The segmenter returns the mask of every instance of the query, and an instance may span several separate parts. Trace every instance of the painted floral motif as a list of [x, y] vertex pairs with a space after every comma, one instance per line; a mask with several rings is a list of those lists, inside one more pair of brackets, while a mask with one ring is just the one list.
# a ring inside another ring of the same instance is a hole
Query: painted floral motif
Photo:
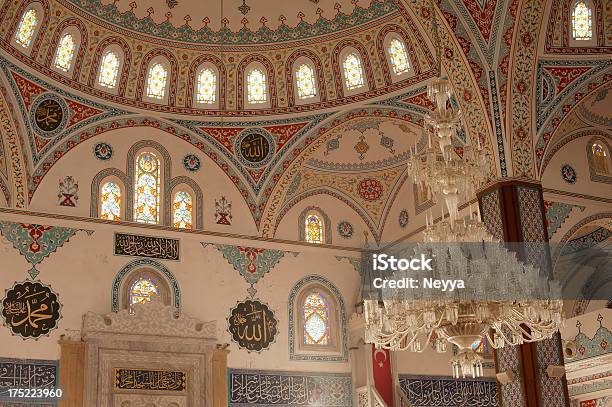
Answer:
[[398, 221], [400, 227], [403, 228], [404, 228], [408, 225], [409, 217], [408, 211], [406, 209], [402, 209], [399, 214]]
[[232, 205], [223, 195], [220, 200], [215, 200], [215, 215], [216, 223], [222, 225], [231, 225], [232, 215]]
[[568, 164], [564, 164], [561, 169], [561, 175], [564, 180], [568, 183], [570, 184], [574, 184], [575, 183], [577, 179], [577, 175], [575, 170], [572, 166]]
[[194, 154], [189, 154], [184, 157], [183, 162], [185, 169], [191, 172], [195, 172], [199, 170], [201, 166], [201, 162], [198, 156]]
[[352, 224], [347, 221], [342, 221], [338, 223], [338, 232], [341, 237], [346, 238], [351, 238], [354, 232], [354, 230]]
[[96, 144], [94, 148], [94, 156], [98, 159], [104, 161], [106, 161], [112, 158], [113, 153], [113, 149], [111, 145], [107, 143], [103, 142]]
[[373, 201], [378, 200], [382, 196], [383, 188], [381, 183], [375, 179], [369, 178], [360, 181], [357, 187], [357, 191], [359, 195], [364, 199], [368, 201]]
[[78, 193], [79, 186], [77, 181], [71, 176], [66, 176], [64, 179], [59, 181], [59, 188], [58, 197], [60, 206], [76, 207], [79, 198]]
[[272, 269], [285, 254], [286, 252], [278, 250], [266, 249], [242, 246], [226, 245], [217, 244], [215, 246], [222, 254], [225, 259], [244, 277], [247, 282], [252, 285], [258, 282], [260, 278]]
[[39, 272], [35, 266], [40, 263], [47, 257], [61, 247], [77, 232], [77, 229], [49, 226], [34, 224], [28, 224], [12, 222], [0, 221], [0, 233], [13, 244], [14, 248], [18, 250], [33, 267], [28, 272], [32, 278], [36, 278]]

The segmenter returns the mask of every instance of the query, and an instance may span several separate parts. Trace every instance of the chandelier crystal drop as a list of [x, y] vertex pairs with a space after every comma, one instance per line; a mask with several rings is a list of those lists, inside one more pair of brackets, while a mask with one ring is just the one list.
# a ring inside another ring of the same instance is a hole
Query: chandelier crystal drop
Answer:
[[[437, 109], [425, 119], [427, 147], [420, 154], [416, 144], [408, 164], [408, 171], [416, 185], [425, 185], [436, 202], [444, 203], [448, 216], [441, 205], [442, 217], [436, 222], [431, 212], [426, 214], [426, 225], [423, 235], [424, 239], [413, 251], [415, 255], [425, 254], [435, 259], [436, 265], [432, 271], [420, 272], [419, 277], [446, 280], [465, 281], [465, 289], [438, 292], [434, 295], [418, 289], [406, 290], [381, 289], [376, 296], [364, 299], [364, 311], [366, 324], [365, 341], [381, 348], [397, 351], [422, 352], [430, 346], [438, 352], [446, 352], [449, 343], [458, 348], [450, 363], [454, 377], [479, 377], [483, 375], [483, 357], [473, 349], [473, 344], [485, 341], [494, 349], [551, 338], [558, 330], [561, 323], [562, 303], [559, 284], [550, 281], [544, 271], [520, 261], [514, 251], [510, 251], [489, 233], [480, 218], [480, 213], [469, 206], [469, 216], [459, 219], [459, 205], [474, 200], [476, 191], [484, 182], [488, 171], [486, 158], [478, 140], [476, 148], [469, 141], [469, 136], [464, 143], [457, 135], [462, 112], [452, 107], [453, 93], [448, 79], [438, 78], [428, 86], [428, 95]], [[394, 281], [414, 277], [411, 271], [398, 271], [391, 276]], [[402, 257], [413, 257], [413, 253], [400, 253]]]

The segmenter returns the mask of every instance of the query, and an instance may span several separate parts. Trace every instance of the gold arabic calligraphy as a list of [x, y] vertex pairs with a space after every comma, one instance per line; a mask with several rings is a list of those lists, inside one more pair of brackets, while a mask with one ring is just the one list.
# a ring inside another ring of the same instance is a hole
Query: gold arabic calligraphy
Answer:
[[45, 286], [40, 283], [26, 282], [16, 285], [13, 289], [9, 290], [6, 297], [3, 301], [3, 309], [2, 313], [8, 325], [13, 332], [25, 337], [37, 337], [55, 327], [56, 323], [59, 318], [59, 305], [56, 294], [51, 291], [50, 288]]
[[186, 388], [187, 373], [182, 371], [169, 371], [151, 370], [129, 369], [115, 368], [115, 387], [119, 389], [134, 390], [153, 390], [176, 391], [184, 391]]
[[233, 339], [242, 347], [248, 350], [259, 351], [268, 347], [273, 340], [276, 334], [276, 321], [273, 314], [266, 305], [257, 301], [248, 300], [238, 304], [236, 308], [232, 310], [232, 314], [229, 320], [229, 329], [232, 334]]
[[267, 139], [263, 136], [259, 134], [254, 133], [246, 136], [240, 143], [240, 150], [243, 157], [248, 161], [253, 163], [257, 163], [262, 161], [268, 156], [270, 149], [270, 145]]
[[144, 257], [173, 260], [179, 260], [179, 240], [175, 239], [160, 238], [156, 237], [115, 233], [115, 255], [123, 255]]

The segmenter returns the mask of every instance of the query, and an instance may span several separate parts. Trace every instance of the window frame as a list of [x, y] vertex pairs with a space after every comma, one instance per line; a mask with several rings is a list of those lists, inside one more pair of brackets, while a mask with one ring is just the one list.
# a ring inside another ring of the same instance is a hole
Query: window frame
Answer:
[[[383, 50], [385, 57], [387, 63], [389, 68], [389, 73], [393, 82], [399, 81], [411, 76], [414, 74], [414, 70], [412, 64], [410, 60], [410, 56], [408, 46], [402, 37], [398, 33], [394, 32], [389, 32], [385, 37], [383, 43]], [[393, 61], [390, 54], [389, 50], [391, 43], [396, 40], [400, 42], [406, 55], [406, 58], [408, 65], [407, 71], [396, 73]]]
[[[123, 49], [117, 44], [110, 44], [102, 50], [97, 66], [97, 69], [95, 75], [95, 80], [94, 85], [97, 89], [114, 94], [118, 94], [122, 79], [122, 74], [124, 66], [125, 60]], [[115, 53], [118, 58], [119, 63], [115, 80], [115, 87], [107, 87], [106, 85], [102, 85], [100, 81], [101, 71], [102, 73], [103, 61], [104, 57], [111, 52]]]
[[158, 271], [150, 267], [144, 267], [135, 269], [125, 276], [122, 283], [121, 294], [121, 309], [129, 309], [133, 306], [130, 302], [131, 296], [131, 289], [136, 282], [144, 277], [153, 281], [157, 282], [157, 287], [159, 291], [158, 297], [164, 305], [172, 305], [172, 292], [167, 279]]
[[[133, 167], [133, 174], [131, 187], [133, 192], [132, 206], [131, 210], [132, 214], [131, 220], [137, 223], [161, 225], [163, 221], [164, 207], [164, 201], [163, 197], [165, 192], [164, 188], [166, 179], [164, 179], [165, 167], [166, 164], [164, 159], [164, 155], [160, 153], [157, 149], [149, 147], [139, 149], [135, 154], [133, 162], [131, 164]], [[138, 178], [138, 173], [137, 168], [140, 157], [146, 153], [154, 154], [158, 160], [158, 165], [159, 179], [157, 203], [158, 205], [157, 220], [153, 223], [144, 222], [137, 220], [136, 213], [138, 195], [136, 189]]]
[[[271, 107], [271, 98], [272, 98], [269, 73], [264, 64], [258, 61], [253, 61], [246, 66], [244, 72], [244, 82], [243, 86], [244, 90], [243, 99], [245, 109], [266, 109]], [[251, 102], [249, 99], [249, 77], [254, 70], [257, 70], [263, 73], [265, 82], [264, 87], [266, 98], [264, 102]]]
[[[338, 57], [340, 74], [344, 96], [350, 96], [370, 91], [367, 76], [364, 58], [359, 50], [351, 46], [345, 46]], [[362, 80], [363, 83], [358, 87], [350, 88], [348, 87], [347, 78], [345, 72], [345, 63], [346, 59], [350, 54], [354, 54], [359, 61], [361, 70]]]
[[[79, 60], [79, 54], [82, 41], [81, 33], [77, 26], [71, 25], [65, 28], [57, 38], [55, 49], [52, 52], [52, 56], [50, 62], [50, 68], [61, 75], [72, 78]], [[59, 48], [62, 40], [66, 35], [71, 35], [74, 42], [74, 49], [69, 69], [66, 71], [57, 66], [57, 60]]]
[[[192, 103], [194, 107], [197, 107], [207, 109], [218, 109], [220, 101], [220, 73], [218, 67], [213, 63], [209, 61], [206, 61], [197, 66], [194, 72], [193, 85], [193, 99]], [[201, 72], [206, 69], [212, 71], [215, 76], [214, 95], [215, 100], [212, 102], [202, 102], [198, 100], [199, 79]]]
[[[293, 62], [292, 69], [292, 77], [294, 96], [295, 105], [302, 105], [314, 103], [319, 103], [321, 100], [321, 93], [319, 80], [316, 67], [313, 61], [306, 57], [300, 57]], [[298, 74], [297, 76], [298, 68], [303, 65], [307, 65], [311, 69], [314, 81], [315, 95], [310, 97], [304, 98], [300, 98], [300, 92], [298, 82]]]
[[[571, 0], [570, 3], [568, 20], [569, 26], [568, 32], [569, 38], [568, 37], [570, 47], [590, 47], [597, 46], [597, 11], [594, 2], [591, 0]], [[576, 5], [582, 1], [590, 9], [591, 13], [591, 38], [587, 40], [580, 40], [574, 38], [574, 24], [573, 20], [574, 12]]]

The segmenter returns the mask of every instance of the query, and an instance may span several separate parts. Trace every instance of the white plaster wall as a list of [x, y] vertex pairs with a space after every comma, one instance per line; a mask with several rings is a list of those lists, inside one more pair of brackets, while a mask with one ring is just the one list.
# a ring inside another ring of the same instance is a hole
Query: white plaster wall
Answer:
[[[295, 257], [287, 253], [273, 269], [256, 284], [257, 298], [269, 304], [279, 323], [279, 331], [276, 341], [269, 349], [259, 353], [247, 353], [231, 341], [226, 320], [230, 309], [239, 301], [246, 299], [248, 284], [214, 246], [201, 246], [202, 241], [222, 242], [217, 237], [159, 230], [149, 230], [124, 226], [0, 214], [0, 219], [95, 230], [92, 236], [80, 231], [37, 267], [40, 272], [38, 278], [58, 293], [62, 308], [62, 318], [57, 329], [48, 336], [36, 340], [25, 340], [13, 335], [7, 327], [0, 327], [0, 357], [55, 359], [59, 357], [58, 338], [68, 329], [77, 330], [81, 328], [83, 314], [87, 312], [106, 313], [111, 312], [111, 287], [116, 274], [134, 258], [113, 255], [113, 234], [117, 231], [180, 238], [181, 261], [161, 261], [175, 276], [181, 289], [182, 311], [203, 320], [216, 320], [218, 324], [218, 343], [230, 343], [229, 367], [244, 368], [302, 371], [349, 372], [349, 364], [344, 362], [323, 362], [289, 361], [287, 304], [290, 290], [302, 278], [311, 274], [318, 274], [330, 280], [342, 294], [348, 319], [355, 303], [359, 284], [359, 275], [348, 262], [335, 259], [343, 253], [287, 244], [281, 249], [301, 252]], [[4, 289], [29, 278], [30, 265], [4, 237], [0, 237], [0, 287]], [[279, 248], [280, 244], [224, 239], [222, 243], [274, 248]]]

